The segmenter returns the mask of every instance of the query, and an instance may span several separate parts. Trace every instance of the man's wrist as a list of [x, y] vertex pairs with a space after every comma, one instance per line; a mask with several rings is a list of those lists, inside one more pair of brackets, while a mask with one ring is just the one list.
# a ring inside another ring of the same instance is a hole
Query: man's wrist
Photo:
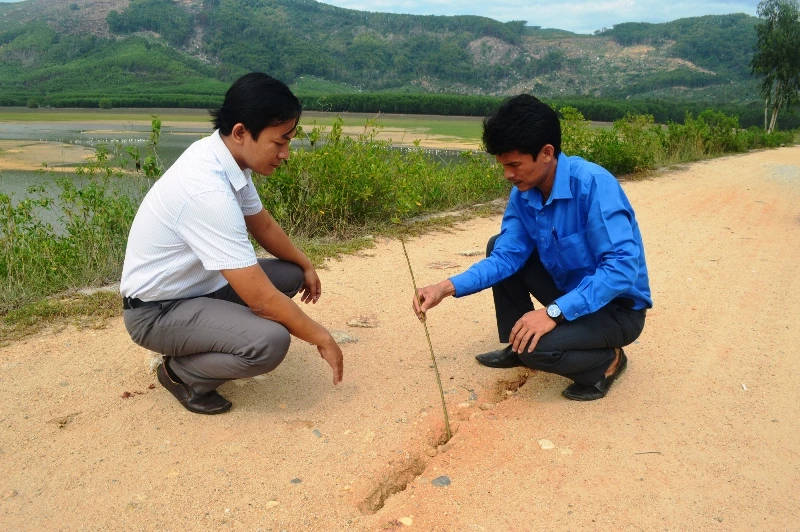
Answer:
[[456, 291], [453, 283], [449, 278], [439, 283], [441, 292], [443, 295], [443, 297], [454, 296]]
[[551, 304], [546, 307], [546, 314], [557, 324], [559, 324], [566, 320], [560, 308], [556, 302], [552, 302]]

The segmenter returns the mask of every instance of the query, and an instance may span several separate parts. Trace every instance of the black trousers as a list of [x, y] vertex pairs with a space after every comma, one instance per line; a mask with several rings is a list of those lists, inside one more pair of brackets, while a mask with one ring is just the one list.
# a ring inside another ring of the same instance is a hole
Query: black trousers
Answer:
[[[532, 353], [527, 352], [527, 345], [520, 357], [524, 364], [530, 368], [561, 375], [581, 384], [596, 384], [603, 378], [604, 374], [615, 358], [614, 348], [626, 346], [636, 340], [642, 332], [645, 321], [645, 311], [628, 308], [624, 303], [612, 302], [595, 312], [571, 321], [564, 321], [540, 339]], [[517, 273], [492, 287], [500, 342], [508, 342], [511, 330], [521, 317], [534, 309], [531, 295], [545, 306], [564, 294], [556, 286], [552, 278], [543, 266], [536, 250], [526, 263]], [[497, 235], [488, 240], [487, 256], [492, 253]]]

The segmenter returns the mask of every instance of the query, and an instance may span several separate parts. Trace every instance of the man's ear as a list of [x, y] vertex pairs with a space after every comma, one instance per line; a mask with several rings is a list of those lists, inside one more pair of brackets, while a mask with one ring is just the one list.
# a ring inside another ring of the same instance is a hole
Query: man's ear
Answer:
[[244, 142], [244, 138], [247, 133], [247, 128], [241, 123], [237, 123], [232, 127], [230, 136], [237, 144], [241, 144]]
[[555, 151], [554, 146], [550, 144], [546, 144], [540, 151], [540, 155], [544, 157], [544, 162], [549, 163], [554, 157]]

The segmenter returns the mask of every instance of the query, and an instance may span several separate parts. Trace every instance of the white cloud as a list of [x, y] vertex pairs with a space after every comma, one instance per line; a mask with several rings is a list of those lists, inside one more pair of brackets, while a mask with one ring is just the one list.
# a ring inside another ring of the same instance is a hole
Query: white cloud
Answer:
[[682, 18], [716, 14], [743, 13], [755, 15], [758, 0], [702, 0], [694, 1], [680, 0], [676, 1], [664, 0], [559, 0], [546, 4], [529, 0], [505, 0], [498, 4], [480, 0], [372, 0], [324, 0], [323, 3], [356, 10], [429, 15], [476, 15], [489, 17], [500, 21], [527, 20], [528, 24], [561, 29], [582, 33], [591, 33], [596, 30], [624, 22], [664, 22]]

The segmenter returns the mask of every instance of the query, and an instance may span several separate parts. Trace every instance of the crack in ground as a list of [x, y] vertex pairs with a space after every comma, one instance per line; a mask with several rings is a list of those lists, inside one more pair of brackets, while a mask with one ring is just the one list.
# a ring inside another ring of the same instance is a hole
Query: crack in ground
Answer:
[[[384, 471], [376, 485], [367, 490], [367, 495], [358, 503], [358, 507], [361, 512], [368, 515], [375, 514], [385, 506], [387, 500], [394, 495], [403, 491], [424, 472], [431, 458], [422, 451], [407, 454], [403, 461], [398, 465], [393, 465], [389, 471]], [[499, 403], [509, 398], [508, 392], [515, 392], [525, 384], [532, 372], [528, 370], [519, 371], [514, 378], [498, 380], [489, 391], [488, 396], [489, 402]], [[429, 430], [428, 437], [424, 439], [428, 447], [446, 452], [446, 447], [458, 431], [457, 426], [453, 431], [451, 438], [447, 438], [443, 423], [439, 427], [435, 427]]]

